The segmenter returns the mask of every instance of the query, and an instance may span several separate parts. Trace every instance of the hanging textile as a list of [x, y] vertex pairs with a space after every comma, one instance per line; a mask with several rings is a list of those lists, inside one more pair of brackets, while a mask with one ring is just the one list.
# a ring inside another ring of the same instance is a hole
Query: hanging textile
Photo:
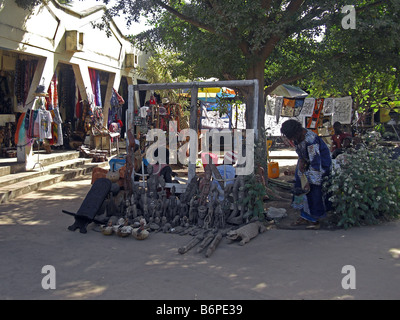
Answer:
[[316, 99], [313, 111], [313, 113], [307, 124], [307, 128], [314, 129], [316, 130], [318, 125], [319, 118], [323, 108], [324, 100], [323, 98], [319, 99]]
[[14, 86], [14, 95], [15, 93], [17, 103], [16, 108], [16, 112], [24, 112], [24, 109], [29, 90], [33, 79], [34, 74], [37, 64], [37, 60], [25, 60], [17, 59], [15, 67]]
[[13, 112], [12, 107], [12, 102], [11, 93], [8, 82], [8, 78], [5, 76], [0, 76], [0, 114], [10, 114]]
[[91, 82], [92, 89], [94, 96], [94, 102], [96, 106], [98, 106], [102, 107], [101, 97], [100, 80], [100, 76], [98, 71], [94, 69], [89, 68], [89, 74]]
[[335, 98], [334, 102], [333, 113], [332, 121], [333, 123], [337, 121], [341, 122], [343, 124], [350, 124], [351, 122], [352, 108], [352, 100], [351, 96], [347, 96], [349, 97]]
[[276, 122], [279, 122], [279, 119], [281, 114], [281, 110], [283, 103], [283, 99], [285, 99], [281, 96], [277, 96], [279, 97], [276, 97], [275, 104], [275, 110]]
[[313, 110], [314, 110], [315, 102], [315, 98], [305, 98], [302, 109], [300, 113], [301, 116], [305, 116], [309, 117], [312, 116]]
[[17, 124], [14, 139], [15, 145], [18, 145], [20, 141], [21, 143], [22, 141], [22, 139], [21, 139], [24, 135], [24, 134], [21, 136], [22, 133], [24, 133], [25, 130], [25, 119], [26, 113], [22, 113], [19, 118]]
[[284, 97], [283, 102], [281, 109], [281, 116], [289, 117], [293, 117], [294, 113], [295, 103], [295, 99], [291, 98], [285, 98]]
[[304, 104], [304, 100], [306, 99], [302, 98], [296, 98], [295, 101], [294, 113], [294, 117], [298, 117], [300, 114]]
[[58, 94], [57, 87], [58, 83], [57, 78], [57, 74], [55, 73], [50, 83], [48, 91], [47, 90], [48, 95], [46, 98], [46, 108], [47, 110], [51, 110], [57, 108], [58, 108]]
[[118, 94], [118, 92], [113, 88], [112, 96], [110, 102], [111, 106], [120, 106], [124, 104], [125, 102], [122, 96]]
[[333, 114], [334, 104], [334, 98], [325, 98], [324, 102], [323, 111], [322, 111], [324, 115], [331, 115]]

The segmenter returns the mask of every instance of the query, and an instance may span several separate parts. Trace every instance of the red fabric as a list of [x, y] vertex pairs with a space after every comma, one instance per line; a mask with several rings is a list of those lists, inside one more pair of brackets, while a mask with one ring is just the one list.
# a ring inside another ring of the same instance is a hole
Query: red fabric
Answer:
[[342, 144], [344, 139], [347, 137], [351, 137], [351, 134], [347, 133], [342, 133], [339, 135], [337, 135], [335, 134], [331, 136], [332, 143], [333, 141], [331, 148], [331, 152], [335, 151], [334, 150], [342, 148]]

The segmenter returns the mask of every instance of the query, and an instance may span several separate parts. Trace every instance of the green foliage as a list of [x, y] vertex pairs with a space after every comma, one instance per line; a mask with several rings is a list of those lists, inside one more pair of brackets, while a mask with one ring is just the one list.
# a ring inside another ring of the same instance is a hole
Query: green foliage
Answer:
[[[148, 60], [145, 67], [139, 67], [135, 70], [140, 76], [144, 76], [149, 83], [162, 83], [181, 82], [185, 82], [189, 79], [181, 75], [183, 74], [175, 71], [183, 68], [183, 62], [179, 59], [179, 55], [174, 52], [169, 51], [161, 49], [157, 49], [153, 54]], [[163, 97], [168, 97], [170, 101], [179, 102], [183, 104], [187, 103], [187, 99], [180, 98], [178, 90], [168, 89], [170, 90], [160, 90]], [[190, 73], [186, 72], [187, 77], [190, 77]]]
[[391, 154], [388, 149], [379, 146], [372, 149], [367, 148], [345, 154], [343, 163], [341, 164], [340, 169], [336, 168], [333, 172], [329, 181], [325, 185], [334, 209], [334, 216], [338, 227], [349, 228], [355, 226], [376, 224], [382, 221], [387, 221], [399, 217], [400, 211], [400, 159], [395, 160], [391, 158]]
[[258, 181], [257, 176], [253, 174], [245, 177], [245, 186], [244, 184], [245, 193], [244, 191], [245, 196], [243, 199], [239, 199], [240, 205], [247, 207], [247, 211], [244, 217], [250, 220], [253, 218], [257, 218], [260, 220], [265, 220], [264, 211], [264, 204], [263, 200], [266, 193], [266, 189], [264, 185]]
[[[385, 73], [391, 66], [399, 71], [400, 26], [398, 22], [400, 15], [400, 0], [381, 1], [377, 0], [274, 0], [270, 1], [258, 0], [247, 1], [239, 0], [188, 1], [174, 0], [115, 0], [115, 6], [108, 11], [110, 17], [123, 13], [127, 16], [127, 23], [137, 22], [142, 15], [153, 28], [131, 38], [135, 45], [141, 49], [150, 49], [157, 46], [180, 53], [179, 58], [185, 65], [191, 67], [193, 78], [246, 79], [259, 79], [258, 128], [262, 132], [264, 125], [263, 116], [264, 106], [262, 94], [265, 88], [267, 93], [275, 86], [284, 83], [288, 84], [306, 77], [324, 82], [324, 86], [331, 90], [352, 92], [354, 74], [362, 78], [375, 72]], [[356, 29], [344, 29], [341, 24], [345, 14], [341, 12], [345, 5], [354, 5], [356, 10]], [[250, 102], [248, 90], [239, 88], [247, 103], [246, 121], [250, 128], [253, 124], [253, 110], [255, 106]]]

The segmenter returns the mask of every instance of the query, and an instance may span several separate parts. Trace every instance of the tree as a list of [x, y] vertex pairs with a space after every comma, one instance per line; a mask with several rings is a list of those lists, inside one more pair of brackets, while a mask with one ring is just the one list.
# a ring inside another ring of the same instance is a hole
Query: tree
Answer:
[[[182, 76], [183, 72], [182, 71], [183, 65], [182, 67], [183, 62], [179, 60], [179, 58], [177, 54], [173, 52], [169, 52], [164, 49], [159, 49], [155, 48], [152, 55], [149, 58], [145, 67], [138, 67], [136, 71], [138, 74], [145, 77], [149, 83], [161, 83], [184, 82], [190, 80], [190, 70], [187, 71], [186, 76]], [[187, 99], [180, 99], [180, 97], [175, 90], [169, 89], [171, 90], [163, 90], [163, 95], [172, 101], [177, 101], [181, 100], [187, 103]]]
[[[346, 66], [358, 63], [369, 68], [371, 72], [377, 69], [383, 72], [385, 67], [399, 63], [399, 35], [400, 0], [231, 0], [114, 0], [115, 4], [107, 10], [104, 21], [116, 15], [124, 14], [127, 18], [127, 25], [138, 21], [143, 15], [154, 28], [132, 38], [137, 46], [162, 46], [167, 50], [179, 52], [184, 65], [192, 68], [195, 76], [208, 78], [212, 76], [227, 80], [240, 79], [259, 79], [259, 105], [255, 107], [249, 97], [251, 93], [242, 88], [238, 88], [247, 100], [246, 122], [249, 129], [254, 127], [253, 108], [258, 106], [258, 121], [259, 137], [264, 135], [264, 96], [280, 84], [293, 82], [310, 75], [327, 75], [327, 68], [334, 69], [338, 79], [351, 74]], [[355, 29], [346, 29], [348, 25], [353, 26], [347, 21], [356, 18]], [[349, 8], [348, 5], [354, 5], [353, 13], [346, 11], [342, 13], [342, 8]], [[107, 5], [110, 0], [103, 0]]]

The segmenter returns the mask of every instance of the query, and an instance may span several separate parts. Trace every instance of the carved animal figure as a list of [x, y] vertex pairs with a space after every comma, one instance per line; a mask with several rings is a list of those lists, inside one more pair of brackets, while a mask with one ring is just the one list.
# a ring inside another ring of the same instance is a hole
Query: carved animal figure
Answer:
[[241, 227], [235, 230], [229, 231], [227, 233], [226, 237], [227, 239], [232, 241], [241, 239], [240, 243], [238, 244], [243, 245], [250, 241], [252, 238], [256, 237], [259, 233], [263, 233], [267, 230], [265, 226], [264, 226], [262, 222], [256, 221], [257, 222], [252, 222]]

